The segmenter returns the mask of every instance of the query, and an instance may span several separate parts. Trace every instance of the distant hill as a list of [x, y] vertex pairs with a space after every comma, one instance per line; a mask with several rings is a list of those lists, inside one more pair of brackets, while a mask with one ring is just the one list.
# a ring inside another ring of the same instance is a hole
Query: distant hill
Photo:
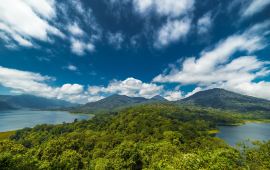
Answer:
[[[51, 99], [40, 97], [35, 96], [31, 95], [14, 95], [16, 96], [10, 95], [0, 95], [0, 102], [3, 104], [0, 104], [0, 110], [15, 109], [20, 109], [24, 108], [31, 109], [43, 109], [41, 110], [48, 109], [54, 109], [66, 107], [70, 107], [77, 106], [77, 104], [70, 103], [62, 100]], [[4, 105], [8, 105], [8, 107], [6, 106]]]
[[215, 89], [208, 90], [204, 91], [201, 91], [189, 97], [177, 102], [178, 103], [191, 104], [200, 106], [205, 107], [210, 107], [219, 109], [236, 110], [236, 111], [249, 112], [255, 111], [270, 112], [270, 101], [249, 96], [243, 95], [229, 91], [222, 89], [215, 88]]
[[140, 104], [152, 103], [159, 102], [163, 102], [167, 101], [167, 100], [160, 96], [156, 96], [150, 99], [148, 99], [141, 97], [130, 97], [123, 95], [113, 95], [95, 102], [91, 102], [81, 106], [72, 108], [71, 111], [74, 112], [93, 113], [100, 112], [115, 111], [115, 110], [123, 108]]
[[11, 110], [15, 108], [13, 107], [7, 103], [3, 101], [0, 101], [0, 111], [3, 110]]

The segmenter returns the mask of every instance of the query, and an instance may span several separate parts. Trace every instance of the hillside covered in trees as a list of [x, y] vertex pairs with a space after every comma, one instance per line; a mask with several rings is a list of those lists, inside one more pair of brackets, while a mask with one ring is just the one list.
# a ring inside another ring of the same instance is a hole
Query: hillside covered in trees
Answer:
[[132, 169], [136, 170], [145, 169], [182, 169], [186, 170], [209, 169], [270, 169], [269, 155], [270, 151], [270, 143], [258, 143], [256, 148], [250, 148], [242, 147], [241, 151], [229, 146], [222, 140], [214, 137], [209, 132], [214, 129], [219, 124], [233, 124], [241, 122], [238, 115], [233, 113], [228, 113], [216, 110], [187, 107], [177, 107], [172, 105], [162, 104], [152, 104], [128, 108], [121, 111], [97, 116], [90, 120], [80, 121], [75, 121], [69, 124], [55, 125], [39, 125], [32, 129], [28, 128], [17, 131], [10, 139], [0, 140], [0, 169], [9, 169], [13, 170], [30, 169], [94, 169], [98, 170], [115, 169]]
[[258, 118], [270, 118], [269, 112], [270, 110], [270, 101], [263, 99], [240, 94], [226, 90], [217, 88], [201, 91], [181, 100], [175, 101], [169, 101], [160, 96], [156, 96], [152, 98], [148, 99], [141, 97], [131, 97], [123, 95], [115, 95], [109, 96], [105, 98], [95, 102], [90, 102], [85, 104], [69, 108], [65, 108], [62, 110], [67, 110], [74, 113], [98, 114], [113, 111], [118, 111], [124, 108], [146, 104], [157, 103], [181, 105], [181, 106], [186, 105], [201, 107], [218, 109], [242, 113], [246, 115], [251, 115]]

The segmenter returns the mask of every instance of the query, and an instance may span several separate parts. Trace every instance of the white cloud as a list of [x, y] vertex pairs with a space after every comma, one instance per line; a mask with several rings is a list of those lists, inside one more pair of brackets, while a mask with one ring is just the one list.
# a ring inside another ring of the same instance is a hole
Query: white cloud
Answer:
[[50, 25], [48, 21], [53, 19], [55, 15], [54, 0], [41, 0], [37, 3], [36, 1], [32, 0], [3, 0], [0, 4], [0, 30], [4, 32], [8, 36], [18, 43], [20, 45], [30, 47], [34, 45], [30, 42], [34, 40], [49, 41], [49, 35], [53, 35], [58, 36], [64, 38], [65, 36], [61, 31], [54, 26]]
[[163, 86], [159, 86], [155, 84], [151, 83], [144, 83], [140, 80], [132, 78], [126, 78], [128, 79], [122, 81], [118, 81], [116, 80], [111, 82], [107, 87], [99, 86], [90, 86], [88, 89], [89, 93], [93, 95], [101, 94], [104, 93], [108, 95], [109, 94], [113, 94], [117, 93], [118, 94], [125, 95], [133, 97], [141, 97], [150, 98], [161, 93], [163, 89]]
[[208, 32], [209, 32], [210, 28], [211, 30], [212, 22], [213, 22], [211, 18], [211, 13], [208, 13], [206, 14], [198, 20], [197, 27], [199, 35], [200, 34], [204, 34]]
[[65, 68], [71, 71], [77, 71], [79, 69], [77, 67], [71, 64], [70, 64], [66, 67]]
[[117, 49], [121, 49], [122, 45], [122, 44], [124, 41], [124, 35], [122, 33], [118, 32], [119, 33], [109, 33], [107, 39], [108, 37], [108, 43], [110, 44]]
[[133, 0], [134, 5], [136, 10], [140, 13], [146, 13], [150, 10], [154, 10], [157, 14], [164, 16], [177, 17], [185, 14], [191, 10], [193, 9], [195, 1], [193, 0]]
[[24, 0], [24, 2], [28, 4], [32, 9], [33, 10], [38, 14], [41, 15], [41, 16], [49, 19], [55, 17], [55, 14], [56, 16], [54, 5], [55, 7], [55, 1], [53, 0], [38, 0], [40, 1], [32, 0]]
[[171, 43], [180, 40], [181, 38], [185, 38], [188, 33], [189, 33], [191, 25], [191, 21], [188, 19], [184, 19], [180, 20], [169, 20], [158, 32], [157, 39], [155, 43], [156, 48], [157, 47], [161, 47], [166, 46]]
[[4, 39], [7, 44], [13, 44], [10, 42], [11, 38], [15, 41], [20, 45], [26, 47], [31, 47], [33, 46], [32, 42], [31, 42], [25, 38], [18, 34], [14, 31], [8, 27], [4, 24], [0, 23], [0, 30], [4, 31], [3, 35], [2, 33], [2, 38], [4, 35]]
[[[62, 28], [65, 29], [68, 33], [68, 39], [70, 43], [70, 51], [76, 55], [82, 56], [95, 51], [95, 47], [96, 42], [100, 41], [102, 37], [102, 29], [97, 22], [97, 21], [93, 14], [92, 9], [88, 6], [85, 5], [83, 1], [74, 0], [71, 0], [67, 1], [62, 1], [64, 2], [57, 1], [57, 9], [58, 15], [61, 21], [65, 24], [66, 24], [66, 28]], [[70, 16], [71, 13], [74, 16]], [[62, 23], [62, 27], [65, 26]]]
[[74, 54], [79, 55], [81, 56], [85, 54], [86, 51], [91, 52], [95, 51], [95, 47], [94, 44], [93, 44], [90, 42], [86, 43], [80, 40], [72, 38], [71, 41], [71, 50]]
[[165, 92], [164, 97], [166, 99], [170, 101], [175, 101], [179, 100], [183, 98], [183, 95], [181, 91], [179, 90], [177, 91], [169, 91]]
[[193, 91], [190, 92], [185, 95], [185, 99], [187, 97], [189, 97], [200, 91], [205, 90], [200, 87], [196, 87]]
[[81, 94], [83, 91], [83, 86], [78, 84], [64, 84], [60, 89], [61, 92], [65, 94]]
[[40, 74], [24, 71], [22, 71], [14, 69], [5, 68], [0, 66], [0, 83], [1, 85], [6, 87], [11, 88], [17, 91], [21, 91], [21, 92], [34, 94], [41, 93], [42, 95], [43, 96], [48, 97], [52, 97], [53, 88], [44, 83], [42, 83], [51, 79], [50, 77], [40, 75]]
[[[67, 28], [71, 35], [70, 38], [71, 47], [70, 47], [72, 52], [77, 55], [81, 56], [86, 54], [86, 52], [91, 52], [95, 51], [95, 46], [93, 42], [96, 40], [93, 36], [90, 39], [89, 37], [79, 26], [76, 22], [67, 26], [69, 27]], [[88, 39], [88, 41], [84, 40], [87, 39]]]
[[264, 9], [269, 5], [270, 5], [270, 0], [251, 0], [251, 1], [248, 6], [244, 6], [242, 13], [244, 17], [249, 17], [263, 10]]
[[79, 27], [77, 23], [74, 23], [70, 25], [69, 24], [68, 29], [69, 31], [72, 35], [77, 36], [83, 36], [84, 35], [84, 31]]
[[24, 71], [2, 67], [0, 65], [0, 85], [9, 88], [12, 92], [30, 94], [43, 97], [59, 99], [79, 103], [83, 103], [96, 101], [102, 99], [106, 96], [114, 94], [118, 94], [125, 95], [132, 97], [141, 97], [150, 98], [157, 95], [162, 95], [169, 100], [177, 100], [182, 97], [182, 93], [180, 90], [170, 91], [166, 91], [163, 86], [160, 86], [153, 83], [145, 83], [139, 80], [132, 78], [127, 78], [126, 80], [120, 81], [117, 80], [111, 81], [107, 87], [99, 86], [89, 86], [87, 91], [84, 90], [84, 86], [79, 84], [72, 84], [68, 83], [61, 86], [51, 86], [49, 82], [55, 81], [55, 79], [51, 77], [42, 75], [34, 72]]
[[141, 13], [147, 12], [153, 5], [154, 4], [154, 0], [134, 0], [134, 4], [136, 9], [137, 10]]
[[253, 96], [259, 97], [261, 98], [270, 99], [270, 93], [269, 95], [270, 89], [270, 82], [261, 81], [257, 83], [251, 82], [246, 82], [239, 84], [234, 87], [224, 85], [224, 89], [225, 88], [248, 95]]
[[97, 98], [96, 96], [88, 96], [90, 95], [84, 93], [83, 90], [83, 86], [78, 84], [64, 84], [63, 86], [57, 87], [50, 86], [48, 83], [54, 79], [52, 78], [47, 76], [43, 76], [37, 73], [6, 68], [0, 66], [0, 85], [9, 88], [13, 91], [15, 91], [18, 93], [23, 93], [30, 94], [43, 97], [50, 98], [60, 99], [68, 101], [73, 102], [83, 103], [92, 100], [92, 97]]
[[[270, 99], [270, 91], [263, 91], [259, 89], [266, 89], [269, 82], [254, 82], [257, 78], [267, 76], [270, 72], [268, 68], [269, 62], [258, 60], [256, 56], [242, 56], [232, 59], [232, 56], [237, 52], [245, 52], [248, 54], [262, 49], [267, 45], [267, 41], [263, 35], [269, 23], [262, 23], [252, 27], [243, 33], [233, 35], [224, 40], [220, 41], [211, 51], [203, 51], [198, 59], [194, 57], [188, 58], [179, 66], [173, 66], [169, 73], [163, 73], [154, 78], [154, 82], [189, 84], [196, 84], [200, 87], [206, 88], [213, 87], [222, 87], [231, 90], [259, 97], [262, 97]], [[258, 90], [255, 93], [248, 89]]]

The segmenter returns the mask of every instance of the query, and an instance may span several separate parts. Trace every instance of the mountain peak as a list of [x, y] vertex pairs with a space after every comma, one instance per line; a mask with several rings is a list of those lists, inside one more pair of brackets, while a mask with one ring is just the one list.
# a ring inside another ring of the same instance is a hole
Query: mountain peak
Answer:
[[184, 99], [180, 101], [181, 103], [194, 104], [199, 106], [216, 108], [220, 109], [224, 109], [242, 111], [270, 111], [270, 101], [253, 97], [240, 94], [223, 89], [217, 88], [213, 88], [215, 89], [211, 89], [203, 91], [198, 92], [191, 96]]
[[129, 97], [125, 95], [113, 94], [107, 97], [108, 98], [124, 98]]
[[163, 101], [168, 101], [166, 99], [159, 95], [157, 95], [153, 97], [149, 100]]

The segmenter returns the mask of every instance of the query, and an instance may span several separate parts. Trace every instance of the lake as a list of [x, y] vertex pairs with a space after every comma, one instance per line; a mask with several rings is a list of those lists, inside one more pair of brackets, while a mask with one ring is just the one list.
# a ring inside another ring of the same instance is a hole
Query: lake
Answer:
[[35, 125], [42, 124], [60, 124], [64, 122], [68, 123], [72, 122], [76, 119], [81, 120], [90, 118], [90, 115], [72, 114], [68, 112], [60, 111], [42, 111], [22, 110], [14, 110], [10, 111], [0, 111], [0, 132], [15, 130], [21, 129], [27, 127], [34, 127]]
[[239, 126], [221, 126], [219, 127], [220, 133], [219, 133], [215, 136], [218, 137], [226, 141], [229, 145], [234, 146], [236, 146], [237, 143], [242, 142], [248, 140], [254, 141], [255, 140], [265, 141], [270, 140], [270, 123], [247, 123], [247, 124]]

